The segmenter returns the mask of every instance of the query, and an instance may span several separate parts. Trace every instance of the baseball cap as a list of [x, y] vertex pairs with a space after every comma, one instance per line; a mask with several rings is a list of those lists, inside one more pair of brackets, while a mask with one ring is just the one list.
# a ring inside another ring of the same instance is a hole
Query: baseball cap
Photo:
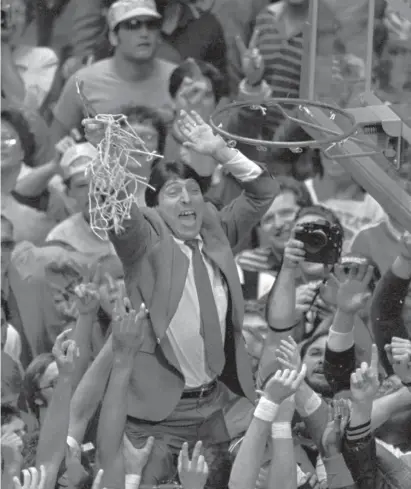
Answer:
[[157, 10], [156, 5], [154, 0], [119, 0], [112, 4], [108, 12], [107, 19], [110, 30], [112, 30], [120, 23], [126, 20], [140, 16], [149, 16], [160, 19], [162, 17]]
[[75, 175], [85, 172], [87, 168], [88, 162], [85, 162], [84, 159], [79, 160], [82, 157], [87, 157], [88, 161], [96, 158], [98, 153], [96, 148], [89, 143], [81, 143], [73, 146], [67, 149], [62, 158], [60, 162], [60, 166], [62, 170], [64, 180], [67, 180]]

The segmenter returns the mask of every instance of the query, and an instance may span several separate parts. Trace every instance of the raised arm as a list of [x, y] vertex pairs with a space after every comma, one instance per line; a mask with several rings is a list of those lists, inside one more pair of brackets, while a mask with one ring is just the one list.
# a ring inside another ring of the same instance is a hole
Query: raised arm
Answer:
[[405, 299], [411, 283], [411, 234], [405, 233], [403, 237], [403, 244], [401, 254], [396, 258], [390, 270], [385, 273], [379, 282], [374, 293], [371, 309], [371, 322], [375, 338], [379, 351], [380, 359], [388, 375], [392, 375], [394, 372], [385, 352], [384, 348], [386, 344], [390, 344], [392, 337], [408, 338], [408, 333], [403, 321], [402, 314]]
[[279, 190], [278, 185], [268, 173], [237, 150], [229, 147], [221, 137], [213, 134], [211, 127], [195, 112], [188, 114], [183, 111], [181, 120], [178, 125], [181, 133], [186, 139], [183, 145], [201, 154], [213, 157], [229, 173], [239, 182], [243, 189], [243, 193], [230, 204], [221, 210], [219, 214], [222, 226], [227, 236], [232, 249], [245, 237], [249, 234], [251, 229], [256, 225], [272, 203]]
[[78, 355], [78, 350], [74, 341], [67, 339], [70, 333], [69, 330], [59, 335], [53, 348], [53, 353], [55, 356], [59, 371], [59, 378], [41, 428], [37, 450], [36, 463], [37, 467], [44, 466], [46, 470], [46, 481], [43, 489], [51, 489], [55, 487], [58, 473], [61, 463], [65, 455], [70, 413], [70, 404], [72, 393], [72, 376], [75, 369], [75, 361]]
[[147, 311], [143, 303], [138, 314], [134, 309], [126, 313], [125, 305], [118, 302], [114, 313], [113, 328], [113, 336], [112, 340], [114, 360], [109, 382], [103, 401], [99, 421], [97, 437], [97, 447], [99, 461], [104, 472], [104, 484], [108, 487], [121, 487], [124, 480], [124, 471], [118, 472], [116, 461], [122, 448], [122, 443], [127, 416], [127, 403], [118, 400], [126, 400], [135, 358], [144, 340]]
[[258, 373], [258, 385], [264, 381], [278, 366], [276, 360], [276, 351], [281, 341], [286, 339], [291, 335], [296, 323], [296, 292], [295, 283], [296, 271], [299, 263], [304, 260], [305, 252], [304, 253], [303, 243], [295, 239], [295, 231], [293, 231], [290, 239], [285, 247], [283, 263], [279, 274], [269, 295], [267, 309], [267, 319], [269, 327], [269, 331], [266, 339], [262, 356], [260, 361]]
[[330, 275], [328, 287], [336, 291], [336, 301], [337, 309], [328, 337], [324, 365], [324, 371], [327, 381], [333, 388], [334, 393], [350, 389], [350, 377], [356, 366], [355, 347], [354, 328], [355, 316], [364, 307], [372, 295], [368, 290], [368, 286], [373, 274], [373, 267], [370, 266], [360, 267], [358, 271], [353, 270], [349, 272], [349, 276], [345, 277], [343, 270], [338, 264], [335, 268], [335, 274]]

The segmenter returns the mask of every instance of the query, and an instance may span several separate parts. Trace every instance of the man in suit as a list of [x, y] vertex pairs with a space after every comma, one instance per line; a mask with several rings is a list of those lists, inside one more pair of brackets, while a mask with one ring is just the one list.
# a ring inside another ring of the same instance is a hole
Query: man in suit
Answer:
[[[110, 238], [123, 265], [128, 296], [134, 309], [138, 310], [143, 301], [149, 312], [148, 327], [142, 344], [132, 363], [128, 396], [126, 432], [135, 447], [142, 447], [150, 435], [155, 437], [153, 452], [143, 475], [143, 483], [156, 483], [173, 475], [175, 458], [185, 440], [192, 446], [200, 438], [205, 445], [227, 447], [229, 439], [222, 412], [225, 386], [236, 394], [255, 401], [255, 391], [250, 362], [242, 335], [243, 309], [242, 291], [233, 255], [231, 250], [262, 217], [277, 194], [277, 184], [269, 174], [236, 150], [228, 147], [222, 138], [213, 134], [212, 129], [196, 113], [184, 114], [179, 126], [188, 147], [201, 154], [210, 155], [237, 179], [243, 188], [243, 193], [228, 206], [219, 211], [210, 203], [205, 202], [203, 196], [207, 189], [203, 179], [190, 167], [180, 162], [158, 162], [154, 165], [146, 192], [146, 208], [133, 207], [130, 219], [123, 222], [123, 230], [120, 234], [111, 233]], [[99, 142], [102, 129], [95, 120], [85, 120], [86, 135], [91, 143]], [[119, 398], [112, 400], [112, 409], [118, 409]]]

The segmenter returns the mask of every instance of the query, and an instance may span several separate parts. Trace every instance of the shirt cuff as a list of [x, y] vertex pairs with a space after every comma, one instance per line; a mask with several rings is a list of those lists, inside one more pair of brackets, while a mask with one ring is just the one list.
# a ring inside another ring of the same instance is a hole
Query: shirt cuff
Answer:
[[249, 182], [254, 180], [260, 176], [263, 172], [262, 168], [242, 154], [241, 152], [237, 151], [235, 156], [230, 160], [224, 164], [224, 169], [228, 172], [236, 179], [241, 182]]
[[331, 326], [329, 333], [327, 342], [329, 349], [335, 352], [342, 352], [348, 350], [354, 346], [354, 329], [347, 333], [342, 333], [334, 331]]

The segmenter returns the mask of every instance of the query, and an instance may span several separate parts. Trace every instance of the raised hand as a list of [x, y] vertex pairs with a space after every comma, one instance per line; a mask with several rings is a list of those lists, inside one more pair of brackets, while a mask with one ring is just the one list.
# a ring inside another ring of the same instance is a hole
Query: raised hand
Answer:
[[196, 112], [192, 111], [189, 113], [181, 110], [179, 119], [177, 122], [178, 129], [182, 135], [187, 140], [182, 144], [188, 148], [204, 155], [210, 156], [214, 156], [218, 150], [226, 147], [226, 143], [220, 136], [213, 133], [212, 129]]
[[372, 351], [371, 362], [369, 366], [366, 362], [362, 363], [360, 368], [357, 368], [356, 371], [351, 374], [351, 394], [352, 400], [358, 404], [370, 406], [375, 398], [380, 385], [378, 375], [378, 351], [376, 345], [372, 345]]
[[235, 40], [240, 55], [241, 61], [242, 71], [248, 84], [252, 86], [255, 86], [260, 83], [263, 77], [265, 69], [265, 66], [263, 58], [257, 46], [260, 35], [260, 31], [257, 27], [254, 31], [248, 47], [245, 44], [240, 36], [236, 36]]
[[55, 343], [53, 347], [52, 352], [55, 358], [58, 368], [60, 376], [71, 376], [75, 369], [75, 361], [79, 354], [79, 350], [75, 342], [69, 338], [71, 334], [72, 330], [68, 329], [59, 335], [56, 339]]
[[200, 68], [193, 58], [189, 58], [184, 64], [188, 67], [190, 74], [183, 79], [179, 90], [176, 96], [176, 109], [188, 111], [191, 110], [201, 111], [206, 96], [209, 92], [209, 84], [206, 78], [203, 74]]
[[101, 489], [101, 484], [104, 473], [105, 472], [101, 469], [100, 469], [97, 474], [93, 482], [92, 489]]
[[188, 452], [188, 444], [184, 442], [178, 458], [178, 471], [181, 484], [186, 489], [203, 489], [207, 481], [208, 473], [208, 466], [202, 453], [202, 442], [198, 441], [194, 448], [191, 461]]
[[236, 261], [240, 268], [245, 271], [258, 272], [267, 272], [273, 270], [275, 264], [270, 249], [260, 248], [253, 248], [255, 249], [245, 250], [239, 253], [236, 257]]
[[304, 247], [304, 243], [300, 241], [295, 238], [295, 234], [298, 228], [294, 228], [291, 233], [290, 239], [285, 245], [283, 261], [283, 268], [287, 268], [296, 269], [300, 263], [304, 261], [306, 254]]
[[46, 473], [45, 468], [42, 464], [40, 467], [40, 472], [34, 467], [22, 471], [23, 475], [23, 486], [18, 477], [14, 477], [13, 481], [15, 489], [45, 489], [46, 481]]
[[411, 384], [411, 341], [408, 339], [393, 337], [390, 345], [386, 345], [385, 348], [388, 358], [393, 367], [394, 372], [401, 380], [405, 384]]
[[107, 127], [105, 123], [94, 118], [87, 118], [82, 120], [82, 124], [84, 129], [85, 136], [88, 142], [92, 144], [93, 146], [97, 147], [104, 138]]
[[123, 455], [124, 457], [126, 474], [132, 474], [141, 475], [147, 463], [152, 451], [154, 443], [154, 437], [149, 437], [144, 447], [140, 449], [134, 447], [130, 440], [124, 434], [123, 441]]
[[96, 271], [92, 276], [90, 267], [83, 278], [83, 282], [75, 287], [74, 291], [76, 296], [76, 306], [80, 315], [96, 314], [100, 304], [99, 288], [101, 281], [101, 266], [97, 265]]
[[342, 311], [348, 314], [355, 314], [365, 307], [372, 294], [369, 290], [368, 287], [373, 275], [374, 270], [372, 266], [365, 266], [350, 270], [348, 276], [345, 275], [343, 269], [340, 265], [336, 265], [334, 275], [329, 278], [332, 282], [336, 281], [336, 287], [338, 284], [338, 291], [336, 297], [336, 306]]
[[328, 423], [324, 431], [322, 438], [322, 448], [326, 457], [331, 457], [337, 454], [341, 453], [343, 436], [351, 414], [350, 402], [344, 398], [339, 400], [334, 400], [329, 407], [328, 416]]
[[286, 399], [295, 393], [303, 381], [307, 371], [306, 365], [304, 364], [299, 373], [295, 370], [286, 369], [284, 370], [278, 370], [267, 382], [263, 392], [264, 396], [269, 400], [276, 404], [281, 404]]
[[133, 357], [140, 349], [145, 339], [147, 325], [148, 311], [143, 302], [138, 313], [132, 309], [127, 311], [125, 307], [120, 308], [120, 304], [116, 305], [113, 316], [113, 331], [112, 335], [113, 349], [115, 355], [125, 355], [128, 357]]
[[23, 460], [22, 456], [23, 442], [22, 438], [14, 432], [8, 432], [2, 433], [1, 440], [1, 455], [4, 462], [5, 470], [6, 468], [9, 472], [17, 473], [20, 471]]
[[293, 370], [300, 371], [301, 367], [301, 359], [299, 349], [297, 344], [293, 338], [290, 335], [287, 340], [282, 339], [279, 346], [276, 351], [277, 359], [284, 367]]

